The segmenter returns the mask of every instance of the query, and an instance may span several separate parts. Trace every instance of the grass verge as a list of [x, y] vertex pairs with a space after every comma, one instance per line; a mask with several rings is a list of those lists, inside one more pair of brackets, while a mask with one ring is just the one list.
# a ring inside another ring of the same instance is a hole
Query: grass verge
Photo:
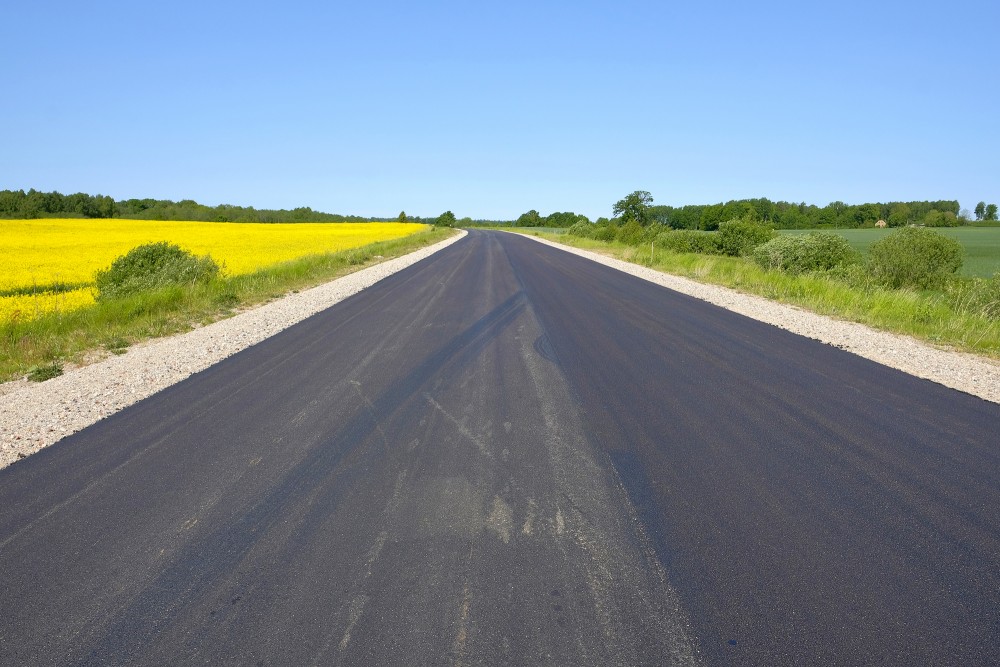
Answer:
[[817, 274], [795, 275], [761, 268], [747, 259], [710, 255], [673, 253], [656, 248], [629, 246], [615, 242], [609, 243], [568, 235], [554, 235], [529, 231], [524, 233], [578, 248], [589, 250], [671, 274], [687, 277], [701, 282], [726, 286], [742, 292], [797, 306], [838, 319], [862, 323], [877, 329], [911, 336], [935, 344], [1000, 359], [1000, 321], [981, 316], [955, 312], [941, 293], [885, 289], [871, 286], [860, 288]]
[[0, 381], [7, 381], [27, 375], [29, 370], [82, 362], [95, 353], [121, 353], [130, 345], [147, 339], [179, 333], [230, 316], [238, 310], [276, 299], [290, 292], [318, 285], [388, 259], [404, 255], [447, 238], [454, 230], [433, 228], [410, 236], [334, 253], [314, 255], [270, 266], [250, 274], [214, 280], [206, 284], [166, 288], [123, 299], [99, 303], [65, 313], [53, 313], [32, 321], [0, 323]]

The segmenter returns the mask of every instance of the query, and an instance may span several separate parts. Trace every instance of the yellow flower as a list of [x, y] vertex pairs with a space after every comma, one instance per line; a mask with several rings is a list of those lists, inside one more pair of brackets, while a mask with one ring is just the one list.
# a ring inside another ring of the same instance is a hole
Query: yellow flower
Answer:
[[[222, 267], [224, 275], [241, 275], [277, 263], [315, 254], [341, 251], [375, 242], [403, 237], [425, 229], [425, 225], [408, 223], [299, 223], [277, 224], [187, 222], [103, 219], [38, 219], [34, 220], [0, 220], [0, 322], [16, 319], [27, 320], [48, 312], [64, 312], [93, 303], [93, 275], [96, 270], [108, 267], [113, 260], [139, 245], [161, 241], [171, 242], [198, 255], [210, 254]], [[79, 287], [69, 291], [53, 292], [55, 285]]]

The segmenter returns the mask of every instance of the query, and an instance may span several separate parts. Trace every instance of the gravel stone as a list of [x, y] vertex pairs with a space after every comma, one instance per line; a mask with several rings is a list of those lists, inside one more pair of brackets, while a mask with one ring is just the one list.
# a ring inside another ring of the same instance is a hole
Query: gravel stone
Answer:
[[[425, 258], [464, 237], [464, 233], [405, 256], [375, 265], [317, 287], [293, 294], [189, 332], [132, 346], [124, 355], [112, 356], [38, 384], [20, 380], [0, 385], [0, 469], [239, 352]], [[877, 362], [1000, 404], [1000, 364], [984, 357], [936, 348], [912, 338], [874, 330], [864, 325], [842, 321], [725, 288], [667, 274], [584, 250], [572, 248], [534, 237], [530, 238], [784, 329], [830, 344]]]

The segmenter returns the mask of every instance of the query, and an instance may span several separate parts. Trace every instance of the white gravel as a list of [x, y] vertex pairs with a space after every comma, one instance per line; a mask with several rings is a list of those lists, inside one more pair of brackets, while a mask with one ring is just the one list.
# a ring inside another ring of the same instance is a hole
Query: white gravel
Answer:
[[[294, 294], [190, 332], [137, 345], [126, 352], [68, 372], [59, 377], [38, 384], [19, 381], [0, 385], [0, 468], [49, 445], [281, 331], [457, 241], [464, 233], [401, 258], [390, 260], [320, 286]], [[703, 284], [590, 252], [528, 237], [756, 319], [841, 348], [883, 364], [1000, 404], [1000, 363], [974, 355], [939, 349], [910, 338], [873, 330], [863, 325], [840, 321], [723, 287]]]
[[724, 287], [705, 284], [686, 278], [663, 273], [593, 252], [561, 245], [541, 238], [529, 237], [537, 241], [592, 260], [649, 281], [720, 306], [751, 318], [840, 348], [882, 364], [982, 398], [1000, 404], [1000, 363], [984, 357], [935, 347], [910, 337], [875, 330], [865, 325], [843, 321], [810, 312], [797, 307], [779, 303]]
[[463, 233], [402, 257], [383, 262], [314, 288], [295, 293], [193, 331], [136, 345], [120, 356], [114, 356], [67, 372], [63, 375], [40, 383], [18, 381], [0, 385], [0, 469], [43, 448], [251, 346], [421, 260], [464, 237]]

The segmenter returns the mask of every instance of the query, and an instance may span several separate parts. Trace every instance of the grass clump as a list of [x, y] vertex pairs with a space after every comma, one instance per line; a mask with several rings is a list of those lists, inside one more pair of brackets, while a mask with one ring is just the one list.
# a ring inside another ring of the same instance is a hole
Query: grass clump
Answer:
[[956, 311], [993, 320], [1000, 320], [1000, 272], [989, 279], [977, 278], [952, 280], [948, 282], [945, 292], [952, 306]]
[[27, 373], [27, 378], [31, 381], [36, 382], [40, 382], [63, 375], [63, 365], [59, 362], [53, 362], [48, 364], [32, 366]]
[[157, 290], [172, 285], [204, 283], [219, 275], [219, 265], [209, 256], [196, 256], [177, 245], [166, 242], [158, 242], [138, 246], [122, 256], [114, 260], [108, 269], [98, 271], [95, 275], [95, 284], [98, 290], [97, 301], [103, 301], [121, 298]]
[[121, 355], [126, 353], [131, 344], [127, 339], [122, 336], [112, 336], [103, 342], [104, 349], [113, 354], [117, 355]]

